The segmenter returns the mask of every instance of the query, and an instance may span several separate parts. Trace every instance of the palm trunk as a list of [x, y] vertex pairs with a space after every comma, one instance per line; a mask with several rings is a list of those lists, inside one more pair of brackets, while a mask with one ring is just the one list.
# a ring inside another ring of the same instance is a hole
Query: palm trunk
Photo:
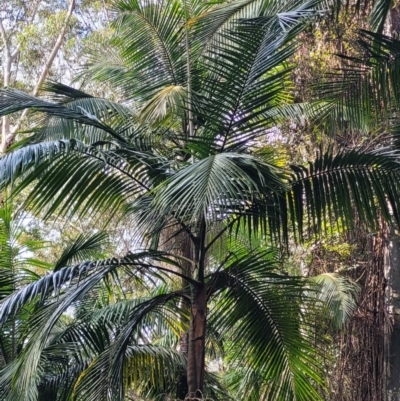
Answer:
[[203, 283], [200, 286], [193, 288], [190, 326], [188, 351], [187, 372], [188, 379], [189, 399], [191, 399], [202, 396], [204, 384], [205, 354], [206, 315], [206, 288]]
[[[187, 276], [193, 276], [193, 268], [192, 264], [183, 262], [178, 258], [181, 256], [189, 260], [196, 260], [196, 254], [198, 253], [195, 249], [195, 244], [186, 232], [182, 232], [177, 235], [176, 234], [180, 227], [179, 224], [173, 225], [173, 220], [171, 220], [167, 228], [161, 232], [160, 242], [159, 246], [161, 250], [171, 252], [176, 255], [183, 268], [182, 273]], [[195, 392], [197, 389], [197, 380], [194, 376], [189, 374], [189, 359], [195, 361], [192, 356], [197, 352], [190, 346], [195, 344], [190, 340], [196, 336], [191, 335], [193, 326], [193, 317], [190, 322], [189, 332], [181, 333], [180, 344], [180, 352], [187, 361], [187, 366], [182, 369], [178, 375], [176, 390], [176, 398], [179, 400], [186, 400], [189, 392], [189, 380], [193, 382]], [[183, 278], [181, 284], [184, 289], [189, 285]], [[194, 316], [194, 302], [192, 302], [191, 309], [191, 315]], [[192, 301], [194, 301], [195, 297], [194, 292], [192, 294]], [[195, 362], [192, 368], [196, 371]], [[165, 267], [171, 268], [171, 266], [167, 265]]]
[[205, 282], [205, 246], [206, 224], [204, 215], [200, 220], [198, 236], [195, 242], [194, 259], [197, 272], [194, 276], [198, 283], [192, 287], [192, 298], [190, 324], [187, 370], [188, 377], [189, 399], [198, 398], [202, 397], [204, 385], [205, 353], [206, 324], [207, 302], [207, 298]]
[[[193, 242], [195, 247], [193, 256], [194, 266], [198, 268], [197, 277], [194, 271], [193, 278], [197, 280], [199, 284], [192, 286], [192, 296], [187, 361], [187, 375], [188, 395], [186, 399], [202, 398], [204, 385], [205, 353], [206, 319], [207, 303], [206, 288], [204, 283], [205, 257], [204, 249], [206, 227], [204, 215], [199, 221], [199, 235]], [[186, 132], [191, 138], [195, 136], [193, 121], [191, 72], [190, 45], [188, 21], [189, 21], [189, 14], [186, 2], [185, 3], [185, 10], [186, 18], [185, 35], [187, 79], [188, 132]], [[194, 158], [192, 154], [192, 163], [194, 162]]]

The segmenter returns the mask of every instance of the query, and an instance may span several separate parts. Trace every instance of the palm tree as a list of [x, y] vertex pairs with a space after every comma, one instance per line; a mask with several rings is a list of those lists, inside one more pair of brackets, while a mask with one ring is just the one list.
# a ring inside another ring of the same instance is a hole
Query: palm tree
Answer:
[[[3, 389], [11, 400], [36, 399], [41, 377], [39, 367], [45, 344], [56, 324], [69, 308], [87, 297], [96, 286], [120, 269], [134, 277], [168, 281], [174, 276], [181, 280], [180, 287], [163, 291], [130, 307], [127, 317], [108, 333], [108, 345], [98, 350], [98, 356], [71, 374], [72, 393], [84, 399], [122, 399], [130, 346], [141, 345], [144, 337], [138, 327], [155, 312], [168, 324], [174, 320], [180, 333], [189, 332], [187, 356], [187, 392], [193, 399], [205, 390], [205, 357], [209, 335], [230, 336], [238, 361], [245, 359], [245, 378], [260, 377], [258, 399], [320, 399], [316, 387], [322, 384], [312, 349], [307, 341], [308, 326], [302, 316], [307, 292], [302, 281], [279, 275], [272, 269], [271, 254], [261, 247], [254, 248], [252, 240], [262, 237], [285, 245], [292, 231], [301, 240], [305, 228], [317, 234], [326, 228], [325, 220], [351, 227], [355, 217], [370, 226], [375, 226], [378, 209], [387, 218], [393, 209], [398, 224], [399, 201], [396, 196], [400, 167], [396, 152], [324, 152], [306, 166], [278, 167], [272, 145], [265, 140], [272, 131], [279, 135], [279, 123], [285, 118], [296, 118], [310, 110], [310, 106], [291, 103], [289, 59], [295, 50], [295, 39], [316, 11], [317, 2], [242, 0], [226, 4], [182, 3], [178, 1], [144, 2], [116, 1], [120, 16], [115, 23], [119, 33], [106, 61], [90, 69], [92, 77], [110, 82], [127, 100], [121, 105], [60, 84], [48, 84], [46, 98], [37, 98], [7, 87], [0, 94], [0, 116], [31, 109], [33, 133], [0, 160], [0, 180], [3, 186], [13, 183], [15, 194], [32, 184], [27, 200], [31, 208], [48, 216], [53, 213], [89, 215], [120, 210], [137, 222], [136, 238], [142, 250], [117, 259], [65, 267], [12, 295], [2, 302], [0, 317], [5, 322], [13, 310], [40, 298], [42, 302], [36, 329], [22, 356], [2, 374]], [[245, 250], [238, 248], [220, 250], [220, 241], [234, 237], [243, 229], [251, 240]], [[325, 111], [330, 104], [319, 103], [320, 111]], [[56, 303], [52, 295], [60, 291], [60, 298]], [[175, 318], [168, 316], [182, 310]]]

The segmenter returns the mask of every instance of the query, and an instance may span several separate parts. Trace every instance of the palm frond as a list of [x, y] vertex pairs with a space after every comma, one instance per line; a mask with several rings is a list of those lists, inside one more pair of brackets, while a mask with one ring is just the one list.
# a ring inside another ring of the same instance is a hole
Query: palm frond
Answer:
[[[279, 274], [276, 269], [276, 262], [270, 252], [264, 251], [232, 256], [225, 269], [213, 274], [216, 280], [215, 290], [219, 294], [214, 307], [210, 314], [210, 323], [223, 335], [229, 335], [232, 343], [230, 352], [234, 361], [240, 363], [249, 373], [255, 369], [261, 380], [257, 383], [261, 400], [318, 400], [322, 399], [313, 386], [313, 382], [322, 383], [322, 377], [316, 362], [317, 351], [311, 345], [312, 336], [306, 337], [313, 331], [307, 325], [301, 326], [299, 317], [302, 313], [301, 294], [305, 295], [303, 284], [301, 280]], [[242, 396], [247, 397], [253, 390], [254, 382], [244, 379]]]
[[56, 263], [54, 267], [54, 272], [65, 266], [77, 263], [79, 261], [94, 259], [93, 256], [100, 251], [102, 246], [107, 243], [108, 239], [108, 234], [104, 232], [100, 232], [93, 235], [87, 234], [82, 234], [77, 237], [75, 241], [65, 248], [62, 254]]
[[[239, 0], [241, 1], [229, 2], [227, 3], [222, 1], [213, 3], [212, 7], [203, 9], [199, 14], [194, 16], [189, 20], [189, 24], [194, 27], [194, 40], [199, 43], [201, 47], [207, 50], [219, 41], [219, 36], [222, 31], [230, 27], [234, 23], [241, 20], [249, 20], [263, 17], [272, 18], [276, 16], [282, 16], [282, 24], [284, 25], [293, 23], [298, 16], [295, 11], [302, 4], [296, 1], [272, 2], [261, 0]], [[289, 12], [293, 12], [292, 19], [284, 14]], [[305, 10], [307, 7], [307, 3], [302, 3]], [[319, 3], [315, 1], [315, 6]]]
[[34, 327], [31, 331], [29, 341], [19, 358], [11, 365], [7, 365], [6, 370], [13, 366], [14, 373], [10, 383], [7, 383], [8, 379], [7, 375], [1, 374], [0, 383], [0, 387], [5, 386], [9, 386], [9, 393], [8, 398], [14, 400], [35, 400], [38, 396], [38, 386], [40, 379], [40, 362], [41, 356], [53, 328], [58, 320], [73, 303], [83, 297], [113, 269], [109, 267], [101, 272], [83, 279], [78, 287], [71, 292], [66, 292], [59, 296], [58, 302], [49, 303], [40, 307], [36, 312], [34, 318]]
[[120, 259], [115, 258], [92, 262], [91, 261], [68, 267], [63, 267], [52, 273], [43, 277], [35, 282], [27, 285], [2, 300], [0, 304], [0, 324], [3, 323], [19, 309], [24, 305], [38, 298], [43, 303], [47, 297], [58, 294], [66, 286], [74, 285], [79, 287], [79, 283], [84, 280], [88, 280], [93, 277], [96, 284], [99, 279], [113, 270], [122, 266], [136, 266], [138, 272], [142, 273], [148, 271], [150, 274], [152, 268], [158, 268], [154, 264], [150, 263], [149, 259], [167, 261], [175, 266], [180, 266], [177, 263], [165, 257], [165, 253], [153, 251], [143, 251], [135, 254], [131, 253]]
[[[115, 70], [113, 74], [98, 75], [100, 79], [105, 78], [115, 85], [122, 86], [124, 93], [129, 93], [129, 97], [148, 100], [155, 95], [157, 91], [167, 86], [174, 85], [185, 85], [186, 80], [185, 59], [182, 55], [183, 31], [182, 27], [185, 19], [183, 6], [179, 1], [167, 0], [155, 3], [150, 1], [141, 2], [134, 0], [119, 0], [113, 4], [119, 16], [115, 21], [114, 26], [118, 34], [113, 40], [114, 45], [118, 45], [122, 52], [121, 57], [124, 65], [129, 68]], [[123, 42], [119, 39], [123, 37]]]
[[[8, 388], [9, 398], [15, 400], [21, 400], [25, 399], [32, 400], [37, 398], [41, 372], [40, 361], [56, 324], [68, 309], [82, 299], [117, 268], [123, 266], [129, 266], [136, 271], [137, 279], [141, 279], [143, 267], [150, 277], [153, 265], [146, 260], [146, 256], [162, 257], [162, 254], [155, 252], [146, 252], [139, 254], [131, 254], [120, 260], [110, 260], [95, 262], [89, 262], [70, 268], [63, 268], [14, 293], [0, 303], [0, 322], [4, 322], [9, 316], [15, 314], [17, 310], [30, 301], [37, 300], [35, 313], [31, 319], [30, 326], [29, 340], [18, 359], [5, 367], [0, 379], [0, 387]], [[134, 314], [134, 327], [146, 317], [147, 313], [168, 300], [180, 296], [180, 292], [167, 295], [161, 295], [151, 300], [140, 304], [132, 309], [130, 316]], [[126, 336], [126, 331], [122, 330], [122, 347], [126, 349], [130, 335]], [[154, 275], [157, 279], [161, 275], [156, 271]], [[140, 318], [133, 312], [139, 310]], [[175, 306], [173, 313], [177, 311]]]
[[392, 2], [387, 0], [376, 0], [373, 6], [370, 16], [370, 22], [372, 30], [378, 33], [382, 33], [387, 17], [392, 6]]
[[330, 273], [324, 273], [310, 278], [311, 282], [315, 282], [319, 288], [317, 296], [320, 299], [326, 304], [331, 316], [330, 316], [335, 328], [339, 328], [343, 326], [356, 308], [356, 297], [359, 291], [359, 287], [358, 284], [345, 277], [338, 274]]
[[[91, 96], [91, 95], [59, 83], [48, 83], [42, 88], [46, 90], [46, 99], [50, 100], [54, 103], [80, 112], [105, 124], [126, 139], [129, 130], [140, 130], [137, 126], [137, 110], [131, 105], [127, 106], [110, 100]], [[68, 119], [57, 116], [39, 114], [35, 117], [31, 116], [31, 120], [34, 133], [30, 138], [30, 142], [34, 143], [40, 141], [51, 141], [63, 139], [76, 139], [88, 145], [101, 141], [112, 140], [116, 138], [106, 134], [103, 129], [97, 126], [83, 124], [75, 119]]]
[[100, 143], [96, 146], [87, 146], [73, 139], [49, 142], [42, 142], [24, 147], [9, 154], [0, 159], [0, 186], [12, 184], [19, 178], [18, 183], [15, 187], [15, 193], [19, 192], [38, 179], [26, 201], [39, 210], [47, 210], [48, 215], [58, 209], [61, 213], [80, 210], [83, 214], [96, 212], [99, 208], [106, 207], [111, 211], [121, 206], [131, 197], [148, 191], [153, 182], [157, 183], [164, 176], [166, 167], [164, 160], [147, 152], [138, 152], [131, 148], [122, 148], [113, 144]]
[[144, 105], [140, 112], [139, 117], [142, 120], [150, 123], [154, 123], [161, 120], [167, 116], [167, 112], [176, 114], [177, 112], [182, 111], [186, 102], [187, 92], [186, 88], [182, 86], [175, 86], [171, 85], [164, 88], [160, 91], [148, 102]]
[[399, 205], [397, 197], [400, 170], [398, 154], [394, 151], [367, 153], [355, 150], [334, 155], [329, 151], [320, 154], [314, 162], [310, 162], [307, 166], [292, 166], [293, 174], [291, 181], [292, 190], [287, 193], [287, 209], [283, 210], [291, 220], [294, 232], [298, 234], [299, 238], [303, 238], [304, 220], [306, 223], [309, 231], [317, 233], [327, 228], [327, 220], [332, 226], [336, 224], [351, 228], [357, 219], [371, 229], [375, 229], [379, 221], [379, 213], [390, 223], [394, 217], [396, 224], [400, 224]]
[[[134, 310], [142, 304], [148, 302], [149, 298], [137, 298], [108, 305], [99, 309], [93, 306], [88, 309], [83, 315], [79, 313], [73, 321], [52, 339], [52, 343], [58, 345], [60, 349], [69, 344], [75, 344], [79, 351], [75, 356], [72, 352], [65, 362], [53, 352], [54, 346], [47, 346], [42, 353], [42, 360], [48, 356], [49, 362], [41, 362], [43, 366], [39, 388], [42, 396], [54, 390], [59, 396], [66, 395], [73, 398], [73, 394], [80, 385], [80, 380], [84, 379], [97, 357], [108, 349], [115, 340], [115, 336], [126, 323]], [[123, 385], [134, 390], [136, 394], [140, 393], [146, 396], [157, 395], [163, 392], [173, 393], [176, 373], [184, 367], [184, 360], [182, 355], [172, 349], [170, 344], [163, 345], [156, 340], [150, 338], [148, 328], [157, 326], [161, 334], [154, 332], [156, 336], [167, 336], [171, 317], [166, 314], [162, 315], [155, 309], [147, 314], [142, 320], [124, 353], [124, 360]], [[82, 393], [76, 394], [77, 399], [84, 399], [92, 397], [86, 390]], [[68, 363], [72, 358], [74, 363]], [[81, 306], [76, 305], [79, 311]], [[50, 367], [50, 361], [54, 363]], [[165, 375], [168, 369], [169, 374]]]
[[[163, 355], [158, 353], [152, 355], [147, 354], [150, 360], [140, 359], [140, 346], [131, 350], [136, 349], [138, 358], [130, 360], [131, 363], [136, 363], [136, 366], [128, 372], [129, 366], [129, 345], [133, 333], [145, 317], [150, 313], [157, 313], [162, 317], [166, 309], [166, 303], [182, 296], [178, 293], [169, 293], [157, 296], [136, 306], [131, 312], [129, 317], [115, 341], [89, 368], [84, 374], [77, 384], [75, 391], [78, 397], [89, 401], [94, 400], [106, 400], [108, 394], [112, 394], [112, 398], [116, 400], [123, 400], [124, 390], [122, 383], [124, 372], [131, 376], [129, 381], [147, 383], [149, 378], [147, 371], [154, 364], [152, 369], [161, 369], [165, 374], [151, 375], [150, 380], [157, 380], [156, 387], [163, 387], [166, 373], [162, 364]], [[166, 353], [169, 362], [172, 362], [171, 353]], [[155, 359], [151, 360], [153, 357], [160, 357], [158, 364]], [[173, 375], [173, 369], [168, 371]], [[175, 313], [175, 312], [171, 309], [170, 312]]]
[[251, 156], [247, 155], [231, 153], [222, 153], [204, 159], [190, 165], [179, 171], [155, 190], [155, 198], [153, 203], [163, 214], [170, 214], [193, 221], [203, 215], [213, 221], [223, 218], [226, 213], [244, 213], [251, 204], [254, 198], [258, 197], [268, 199], [273, 191], [280, 192], [286, 187], [282, 179], [283, 175], [281, 171], [273, 165], [262, 162]]
[[218, 42], [202, 60], [207, 76], [201, 87], [201, 101], [196, 112], [205, 122], [205, 127], [201, 134], [202, 138], [213, 138], [214, 144], [213, 151], [222, 150], [236, 151], [264, 133], [275, 121], [269, 111], [285, 104], [292, 102], [287, 89], [287, 79], [290, 68], [285, 62], [295, 50], [293, 39], [301, 30], [305, 20], [315, 14], [315, 1], [304, 4], [289, 4], [287, 10], [283, 9], [275, 14], [245, 20], [232, 24], [220, 33]]
[[69, 107], [67, 107], [61, 104], [49, 102], [30, 95], [17, 89], [5, 88], [0, 91], [0, 116], [3, 116], [15, 113], [26, 109], [30, 109], [34, 111], [44, 113], [49, 116], [75, 121], [79, 123], [99, 128], [112, 137], [124, 143], [125, 139], [114, 130], [95, 116], [90, 114], [87, 110]]
[[99, 119], [105, 118], [106, 119], [117, 115], [128, 119], [133, 117], [132, 108], [108, 99], [95, 97], [89, 94], [58, 82], [48, 82], [41, 87], [45, 92], [47, 98], [49, 98], [54, 102], [60, 104], [74, 106], [72, 105], [82, 106], [81, 111], [84, 109], [89, 113], [94, 115]]
[[369, 31], [361, 30], [359, 34], [359, 42], [363, 49], [363, 56], [358, 58], [343, 57], [346, 62], [345, 66], [340, 70], [327, 76], [325, 81], [316, 85], [316, 92], [321, 100], [316, 102], [320, 109], [320, 115], [317, 121], [324, 121], [324, 124], [330, 132], [352, 130], [357, 130], [368, 134], [377, 124], [390, 126], [399, 104], [400, 94], [398, 77], [400, 69], [399, 59], [400, 49], [400, 42], [395, 39]]

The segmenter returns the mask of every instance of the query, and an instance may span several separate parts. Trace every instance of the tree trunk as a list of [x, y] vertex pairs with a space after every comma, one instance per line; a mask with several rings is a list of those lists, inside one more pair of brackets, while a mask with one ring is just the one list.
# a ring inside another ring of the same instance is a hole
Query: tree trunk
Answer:
[[[191, 261], [195, 259], [195, 249], [193, 241], [185, 231], [177, 234], [177, 233], [182, 227], [172, 218], [167, 227], [163, 229], [160, 235], [160, 240], [158, 245], [158, 249], [176, 255], [179, 262], [183, 270], [177, 269], [181, 273], [190, 277], [193, 273], [193, 268], [192, 263], [179, 260], [179, 257], [183, 257]], [[185, 366], [178, 374], [176, 392], [176, 398], [179, 400], [185, 400], [189, 392], [188, 377], [188, 366]], [[181, 334], [180, 343], [180, 352], [186, 360], [188, 360], [190, 351], [190, 332], [186, 332]], [[189, 285], [183, 278], [181, 281], [182, 288]], [[174, 269], [169, 265], [164, 266], [169, 269]]]
[[[350, 234], [346, 235], [346, 242], [354, 246], [352, 254], [344, 264], [351, 267], [346, 274], [360, 285], [360, 293], [357, 299], [357, 308], [342, 330], [334, 338], [334, 352], [337, 352], [338, 356], [331, 378], [331, 393], [328, 399], [332, 401], [385, 401], [385, 371], [385, 334], [384, 329], [389, 319], [385, 297], [386, 291], [385, 259], [386, 245], [386, 227], [383, 222], [381, 226], [384, 232], [371, 236], [370, 233], [360, 228]], [[328, 267], [336, 270], [337, 264], [334, 259]], [[332, 364], [327, 367], [331, 369]]]
[[[390, 229], [385, 258], [385, 275], [387, 282], [386, 301], [389, 307], [390, 320], [385, 323], [385, 376], [386, 376], [384, 401], [400, 401], [400, 304], [400, 240], [398, 234], [392, 229]], [[384, 33], [396, 39], [399, 39], [400, 33], [400, 5], [395, 2], [394, 6], [390, 8], [389, 16]]]
[[[186, 372], [180, 372], [177, 383], [177, 398], [181, 400], [185, 399], [188, 400], [202, 398], [204, 386], [205, 352], [206, 319], [207, 303], [206, 287], [204, 284], [205, 252], [204, 248], [206, 227], [204, 217], [198, 229], [198, 237], [190, 236], [185, 230], [178, 234], [176, 230], [181, 228], [171, 224], [161, 234], [161, 240], [160, 249], [167, 250], [178, 256], [183, 256], [194, 263], [180, 263], [184, 269], [184, 274], [196, 280], [197, 284], [191, 286], [191, 300], [189, 333], [181, 333], [181, 353], [186, 352], [185, 341], [187, 337], [187, 361]], [[183, 288], [190, 284], [182, 280]], [[183, 386], [186, 379], [187, 386]]]
[[189, 399], [202, 397], [204, 382], [205, 354], [206, 315], [206, 287], [202, 284], [193, 288], [190, 326], [188, 354], [187, 371], [188, 379]]
[[398, 237], [393, 230], [391, 230], [385, 260], [385, 275], [387, 279], [387, 301], [390, 306], [390, 321], [386, 323], [385, 332], [385, 348], [386, 394], [385, 401], [400, 401], [400, 319], [400, 268], [399, 264], [400, 260], [400, 242]]

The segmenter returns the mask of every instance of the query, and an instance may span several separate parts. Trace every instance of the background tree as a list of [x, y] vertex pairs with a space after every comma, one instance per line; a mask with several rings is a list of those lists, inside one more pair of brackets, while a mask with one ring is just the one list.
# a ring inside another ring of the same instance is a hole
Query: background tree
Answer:
[[[327, 82], [325, 94], [331, 99], [334, 110], [328, 122], [310, 130], [310, 126], [297, 126], [295, 131], [288, 130], [289, 140], [298, 145], [290, 149], [303, 148], [299, 159], [303, 159], [307, 153], [327, 142], [332, 146], [350, 149], [378, 149], [391, 143], [392, 126], [396, 118], [396, 106], [394, 100], [397, 96], [392, 74], [393, 66], [383, 67], [384, 63], [397, 57], [394, 53], [381, 57], [380, 45], [372, 39], [374, 32], [359, 34], [358, 29], [365, 29], [392, 32], [390, 19], [394, 19], [396, 6], [390, 12], [390, 18], [386, 18], [390, 7], [381, 13], [381, 24], [376, 25], [372, 22], [374, 11], [369, 16], [370, 8], [361, 9], [361, 14], [355, 9], [343, 9], [339, 15], [339, 21], [328, 20], [322, 29], [308, 33], [307, 40], [301, 59], [303, 71], [309, 71], [311, 79], [301, 85], [309, 90], [317, 75], [319, 82]], [[352, 277], [362, 284], [362, 291], [357, 312], [342, 336], [336, 341], [340, 345], [339, 361], [333, 370], [332, 389], [332, 400], [392, 399], [390, 388], [396, 387], [396, 352], [393, 346], [397, 343], [395, 331], [390, 328], [396, 320], [391, 304], [396, 301], [391, 294], [398, 292], [391, 287], [396, 284], [397, 265], [394, 260], [397, 244], [395, 232], [382, 222], [378, 233], [363, 230], [360, 226], [351, 236], [338, 230], [332, 238], [309, 239], [308, 260], [301, 260], [306, 272], [336, 271], [340, 270], [345, 274]], [[345, 57], [332, 57], [332, 53], [342, 53]], [[357, 63], [349, 62], [349, 58], [358, 59]], [[392, 347], [390, 352], [388, 342], [391, 337]], [[308, 46], [313, 39], [314, 46]], [[308, 74], [302, 73], [303, 80]], [[299, 157], [295, 150], [295, 157]]]
[[[28, 1], [22, 0], [12, 0], [3, 2], [0, 8], [0, 37], [3, 56], [1, 61], [2, 71], [1, 77], [4, 87], [12, 86], [27, 90], [35, 96], [39, 94], [39, 89], [46, 79], [51, 79], [70, 84], [79, 67], [83, 49], [89, 49], [85, 40], [90, 37], [94, 47], [96, 42], [94, 32], [102, 29], [107, 19], [107, 14], [104, 8], [106, 2], [71, 0], [46, 2], [41, 0]], [[27, 114], [26, 110], [13, 122], [7, 117], [3, 117], [2, 136], [2, 153], [14, 141], [16, 133], [21, 130], [23, 121]]]

